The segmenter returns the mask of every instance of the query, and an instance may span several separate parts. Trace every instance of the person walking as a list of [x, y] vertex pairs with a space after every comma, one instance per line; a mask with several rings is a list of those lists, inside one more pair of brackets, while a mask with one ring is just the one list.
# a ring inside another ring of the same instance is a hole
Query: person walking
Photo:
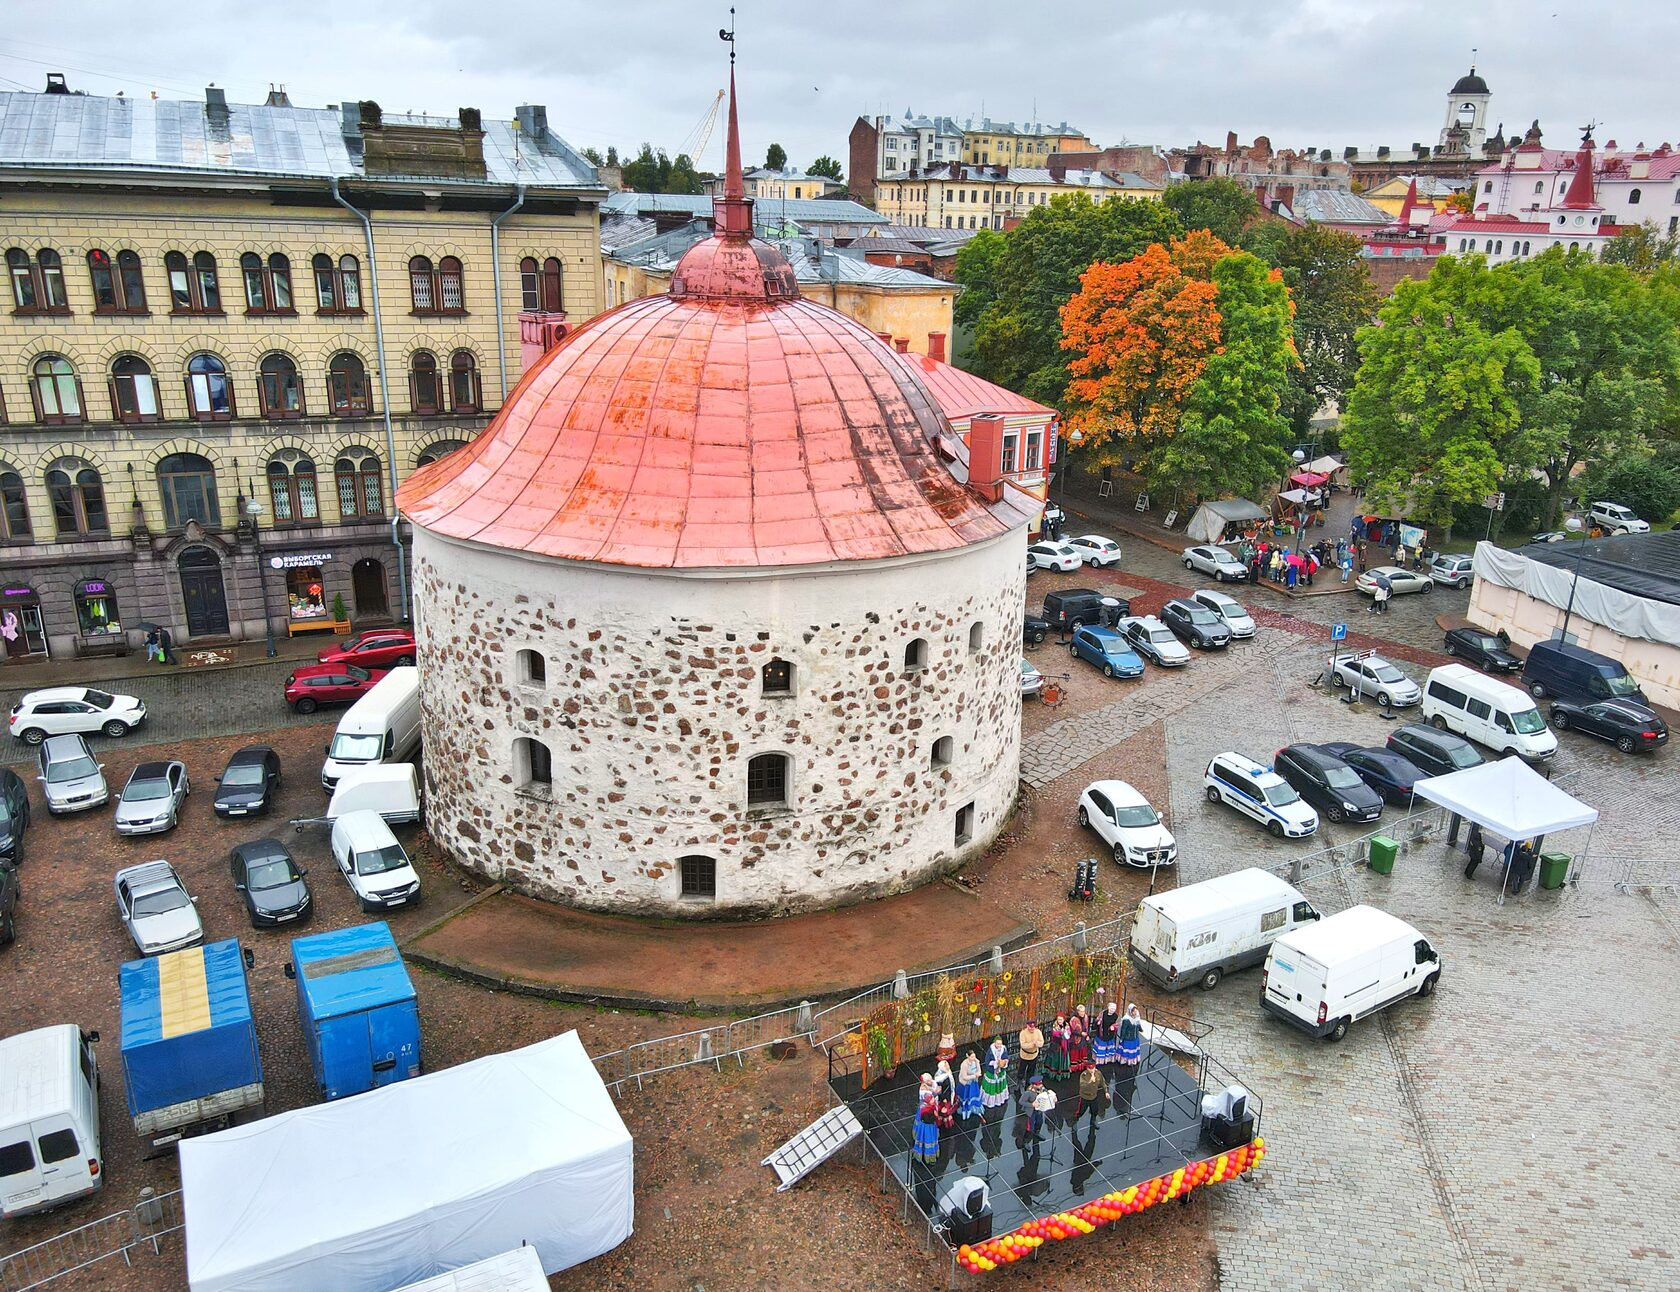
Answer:
[[1017, 1044], [1019, 1059], [1019, 1078], [1024, 1088], [1037, 1072], [1040, 1054], [1045, 1042], [1044, 1033], [1034, 1021], [1029, 1021], [1019, 1032]]
[[1357, 566], [1359, 573], [1363, 574], [1367, 569], [1367, 546], [1366, 541], [1362, 540], [1357, 543]]
[[1340, 555], [1341, 581], [1344, 585], [1349, 582], [1353, 566], [1352, 555], [1345, 551]]
[[1469, 828], [1466, 844], [1468, 859], [1464, 869], [1465, 878], [1473, 878], [1475, 872], [1483, 860], [1485, 849], [1483, 834], [1479, 823], [1472, 822]]
[[1293, 558], [1287, 564], [1285, 579], [1286, 588], [1290, 591], [1294, 591], [1298, 583], [1300, 568], [1299, 558]]
[[1392, 588], [1386, 580], [1379, 581], [1374, 597], [1374, 608], [1377, 614], [1386, 616], [1389, 608], [1389, 601], [1392, 596]]

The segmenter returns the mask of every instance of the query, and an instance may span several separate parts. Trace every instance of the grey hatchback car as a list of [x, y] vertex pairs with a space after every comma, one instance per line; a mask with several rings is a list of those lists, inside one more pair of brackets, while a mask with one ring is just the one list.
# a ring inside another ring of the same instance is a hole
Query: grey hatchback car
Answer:
[[75, 734], [47, 737], [38, 748], [39, 779], [49, 811], [53, 815], [83, 811], [104, 805], [109, 799], [108, 787], [103, 774], [103, 765], [97, 762], [83, 736]]

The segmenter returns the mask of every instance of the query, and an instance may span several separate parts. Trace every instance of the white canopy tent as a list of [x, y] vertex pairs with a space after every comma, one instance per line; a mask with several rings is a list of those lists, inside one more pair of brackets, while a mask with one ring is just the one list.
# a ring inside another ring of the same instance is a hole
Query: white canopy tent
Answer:
[[1266, 511], [1257, 505], [1244, 499], [1227, 499], [1201, 503], [1187, 526], [1186, 535], [1194, 541], [1202, 543], [1216, 543], [1222, 541], [1227, 527], [1262, 521], [1268, 517]]
[[1333, 476], [1336, 472], [1344, 469], [1345, 465], [1342, 461], [1332, 456], [1326, 455], [1317, 458], [1305, 464], [1305, 469], [1317, 473]]
[[310, 1106], [180, 1144], [189, 1287], [195, 1292], [384, 1292], [530, 1243], [547, 1273], [557, 1272], [610, 1250], [630, 1236], [633, 1218], [633, 1142], [575, 1031], [519, 1050], [497, 1054], [335, 1102]]

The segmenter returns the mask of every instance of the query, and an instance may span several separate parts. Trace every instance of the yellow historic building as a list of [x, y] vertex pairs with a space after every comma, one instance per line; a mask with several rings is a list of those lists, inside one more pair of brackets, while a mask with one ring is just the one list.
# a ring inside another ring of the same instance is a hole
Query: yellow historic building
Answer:
[[885, 176], [877, 180], [876, 209], [894, 223], [925, 227], [971, 229], [1002, 229], [1061, 194], [1083, 193], [1096, 203], [1116, 198], [1133, 199], [1159, 197], [1163, 189], [1133, 173], [1058, 168], [947, 164]]
[[1363, 192], [1359, 195], [1395, 218], [1400, 216], [1412, 184], [1416, 183], [1418, 205], [1431, 207], [1437, 213], [1446, 211], [1454, 194], [1464, 188], [1469, 181], [1453, 181], [1431, 176], [1396, 176]]
[[988, 118], [970, 119], [962, 121], [962, 160], [970, 164], [1030, 167], [1046, 166], [1051, 155], [1060, 151], [1089, 151], [1095, 148], [1093, 142], [1080, 131], [1064, 122], [1054, 126], [1036, 122], [1019, 127], [1012, 122], [995, 122]]
[[0, 321], [0, 616], [5, 660], [122, 650], [137, 645], [142, 620], [167, 626], [180, 642], [229, 640], [330, 626], [336, 597], [360, 621], [406, 618], [406, 554], [393, 503], [397, 483], [418, 465], [457, 447], [488, 423], [520, 376], [522, 335], [530, 352], [603, 307], [597, 211], [606, 192], [591, 167], [549, 129], [542, 106], [520, 107], [517, 122], [484, 123], [470, 108], [453, 120], [383, 114], [374, 103], [299, 109], [275, 94], [266, 105], [229, 104], [215, 88], [199, 103], [56, 94], [0, 93], [0, 198], [9, 308]]

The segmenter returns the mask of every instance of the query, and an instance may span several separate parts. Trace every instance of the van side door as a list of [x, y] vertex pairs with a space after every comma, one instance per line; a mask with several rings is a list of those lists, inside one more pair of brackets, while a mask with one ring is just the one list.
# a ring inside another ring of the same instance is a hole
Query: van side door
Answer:
[[94, 1181], [88, 1165], [91, 1155], [91, 1146], [85, 1149], [69, 1116], [55, 1113], [35, 1120], [33, 1126], [35, 1148], [42, 1185], [42, 1202], [49, 1202], [74, 1197], [88, 1190]]

